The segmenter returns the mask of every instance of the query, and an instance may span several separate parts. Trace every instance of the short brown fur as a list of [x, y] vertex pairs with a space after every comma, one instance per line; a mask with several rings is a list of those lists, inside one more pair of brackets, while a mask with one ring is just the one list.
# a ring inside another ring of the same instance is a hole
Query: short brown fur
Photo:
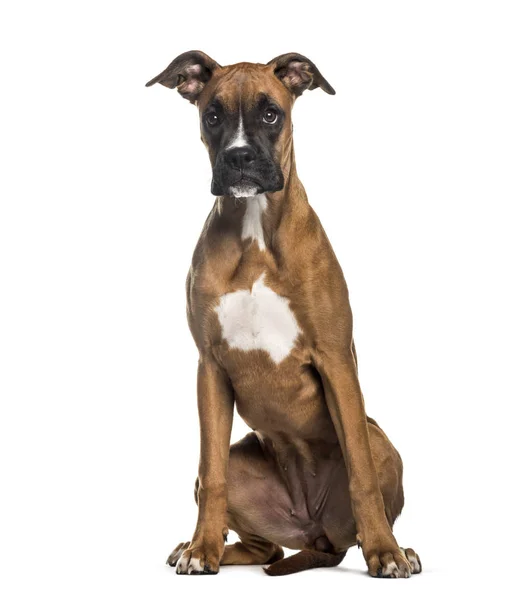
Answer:
[[[179, 545], [167, 560], [171, 565], [196, 558], [204, 572], [217, 572], [221, 564], [267, 564], [282, 559], [282, 546], [305, 551], [301, 557], [281, 560], [270, 574], [280, 574], [317, 566], [336, 565], [350, 546], [361, 545], [371, 576], [405, 577], [420, 570], [419, 557], [411, 550], [400, 550], [391, 529], [403, 506], [402, 459], [376, 422], [367, 418], [357, 372], [357, 360], [352, 335], [353, 324], [346, 282], [325, 231], [311, 206], [296, 172], [290, 111], [301, 90], [290, 87], [302, 84], [288, 70], [295, 63], [291, 54], [289, 60], [266, 65], [242, 63], [222, 68], [207, 57], [212, 73], [207, 82], [189, 82], [186, 73], [165, 70], [161, 76], [169, 87], [184, 86], [187, 97], [196, 103], [201, 113], [215, 95], [230, 111], [253, 105], [258, 93], [268, 93], [282, 108], [287, 118], [275, 148], [284, 177], [284, 189], [266, 194], [268, 206], [261, 220], [266, 248], [262, 251], [254, 239], [242, 239], [241, 233], [246, 203], [226, 196], [217, 197], [195, 250], [187, 283], [188, 323], [199, 351], [198, 395], [201, 441], [199, 473], [196, 489], [198, 520], [191, 542]], [[222, 295], [250, 288], [264, 272], [267, 285], [279, 296], [287, 299], [301, 329], [293, 350], [281, 363], [275, 364], [264, 350], [245, 351], [227, 346], [215, 310]], [[236, 444], [229, 446], [234, 406], [253, 432]], [[311, 83], [335, 93], [311, 62], [305, 59]], [[228, 528], [237, 532], [241, 541], [223, 548]], [[213, 151], [202, 136], [213, 162]]]

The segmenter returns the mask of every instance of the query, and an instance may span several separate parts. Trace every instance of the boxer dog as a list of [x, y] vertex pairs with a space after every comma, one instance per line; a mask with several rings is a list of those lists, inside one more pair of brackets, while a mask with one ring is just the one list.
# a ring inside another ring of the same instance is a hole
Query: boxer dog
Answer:
[[[265, 64], [240, 63], [223, 67], [199, 50], [179, 55], [164, 71], [147, 83], [174, 88], [199, 109], [201, 136], [212, 163], [212, 194], [217, 196], [194, 252], [186, 286], [188, 323], [199, 352], [197, 383], [200, 427], [200, 460], [195, 492], [199, 518], [191, 541], [179, 544], [166, 561], [181, 574], [216, 574], [221, 565], [266, 565], [268, 575], [282, 575], [316, 567], [339, 565], [350, 546], [360, 545], [371, 576], [404, 579], [422, 570], [418, 555], [411, 549], [399, 548], [391, 527], [403, 508], [402, 461], [397, 451], [375, 421], [367, 417], [359, 383], [347, 286], [333, 249], [297, 175], [293, 145], [291, 111], [295, 100], [306, 90], [320, 89], [329, 94], [336, 93], [311, 60], [296, 53], [283, 54]], [[234, 406], [252, 431], [237, 443], [230, 445]], [[228, 528], [238, 533], [240, 541], [226, 546]], [[285, 559], [282, 547], [301, 550]]]

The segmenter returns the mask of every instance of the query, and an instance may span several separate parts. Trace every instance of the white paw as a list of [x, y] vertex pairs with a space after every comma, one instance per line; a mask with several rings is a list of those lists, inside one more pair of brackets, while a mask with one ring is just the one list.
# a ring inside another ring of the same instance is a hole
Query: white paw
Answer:
[[201, 565], [200, 559], [192, 557], [187, 553], [185, 551], [177, 562], [176, 571], [179, 574], [190, 574], [203, 573], [204, 569]]
[[400, 570], [394, 560], [391, 560], [382, 571], [382, 577], [399, 578], [403, 577], [406, 578], [410, 577], [410, 572], [404, 569], [402, 574]]
[[188, 567], [187, 573], [189, 574], [203, 572], [203, 568], [200, 563], [200, 560], [196, 558], [191, 558]]
[[180, 574], [188, 573], [188, 569], [189, 559], [187, 555], [182, 555], [179, 559], [176, 566], [176, 571], [179, 575]]
[[184, 552], [181, 556], [177, 562], [176, 569], [176, 574], [216, 574], [217, 571], [212, 570], [211, 567], [206, 564], [205, 563], [203, 567], [199, 558], [191, 557], [188, 552]]

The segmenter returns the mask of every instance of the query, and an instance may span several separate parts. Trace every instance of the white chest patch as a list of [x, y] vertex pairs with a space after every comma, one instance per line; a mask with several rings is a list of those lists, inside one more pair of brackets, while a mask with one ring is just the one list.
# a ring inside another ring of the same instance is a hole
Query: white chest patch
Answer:
[[250, 238], [257, 241], [260, 250], [264, 250], [265, 248], [264, 234], [262, 224], [262, 215], [267, 206], [267, 199], [264, 193], [258, 195], [249, 197], [245, 200], [246, 204], [246, 210], [243, 218], [242, 233], [242, 239], [244, 240]]
[[246, 351], [260, 349], [267, 351], [274, 362], [278, 364], [289, 355], [292, 350], [300, 330], [295, 317], [289, 306], [289, 302], [287, 298], [280, 296], [264, 284], [264, 273], [253, 284], [251, 291], [241, 290], [223, 295], [216, 310], [222, 330], [222, 335], [230, 347]]

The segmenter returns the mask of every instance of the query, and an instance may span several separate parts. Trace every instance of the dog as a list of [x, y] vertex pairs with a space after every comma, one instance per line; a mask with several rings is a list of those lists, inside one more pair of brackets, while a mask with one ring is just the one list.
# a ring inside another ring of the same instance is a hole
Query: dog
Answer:
[[[400, 548], [391, 529], [403, 506], [402, 458], [377, 423], [367, 416], [359, 381], [347, 285], [326, 233], [311, 206], [296, 172], [291, 111], [295, 101], [304, 91], [319, 88], [331, 95], [336, 93], [311, 60], [297, 53], [282, 54], [266, 64], [240, 63], [223, 67], [201, 51], [190, 51], [180, 55], [149, 83], [174, 88], [199, 109], [201, 136], [212, 165], [211, 193], [217, 196], [194, 252], [186, 286], [188, 323], [199, 352], [197, 385], [200, 428], [200, 460], [195, 492], [199, 518], [191, 541], [179, 544], [166, 561], [180, 574], [216, 574], [221, 565], [264, 565], [268, 575], [283, 575], [311, 568], [338, 565], [352, 545], [361, 547], [371, 577], [406, 578], [421, 571], [421, 562], [414, 550]], [[234, 407], [252, 431], [237, 443], [229, 445]], [[236, 531], [240, 541], [226, 546], [228, 530]], [[283, 547], [301, 551], [284, 558]]]

